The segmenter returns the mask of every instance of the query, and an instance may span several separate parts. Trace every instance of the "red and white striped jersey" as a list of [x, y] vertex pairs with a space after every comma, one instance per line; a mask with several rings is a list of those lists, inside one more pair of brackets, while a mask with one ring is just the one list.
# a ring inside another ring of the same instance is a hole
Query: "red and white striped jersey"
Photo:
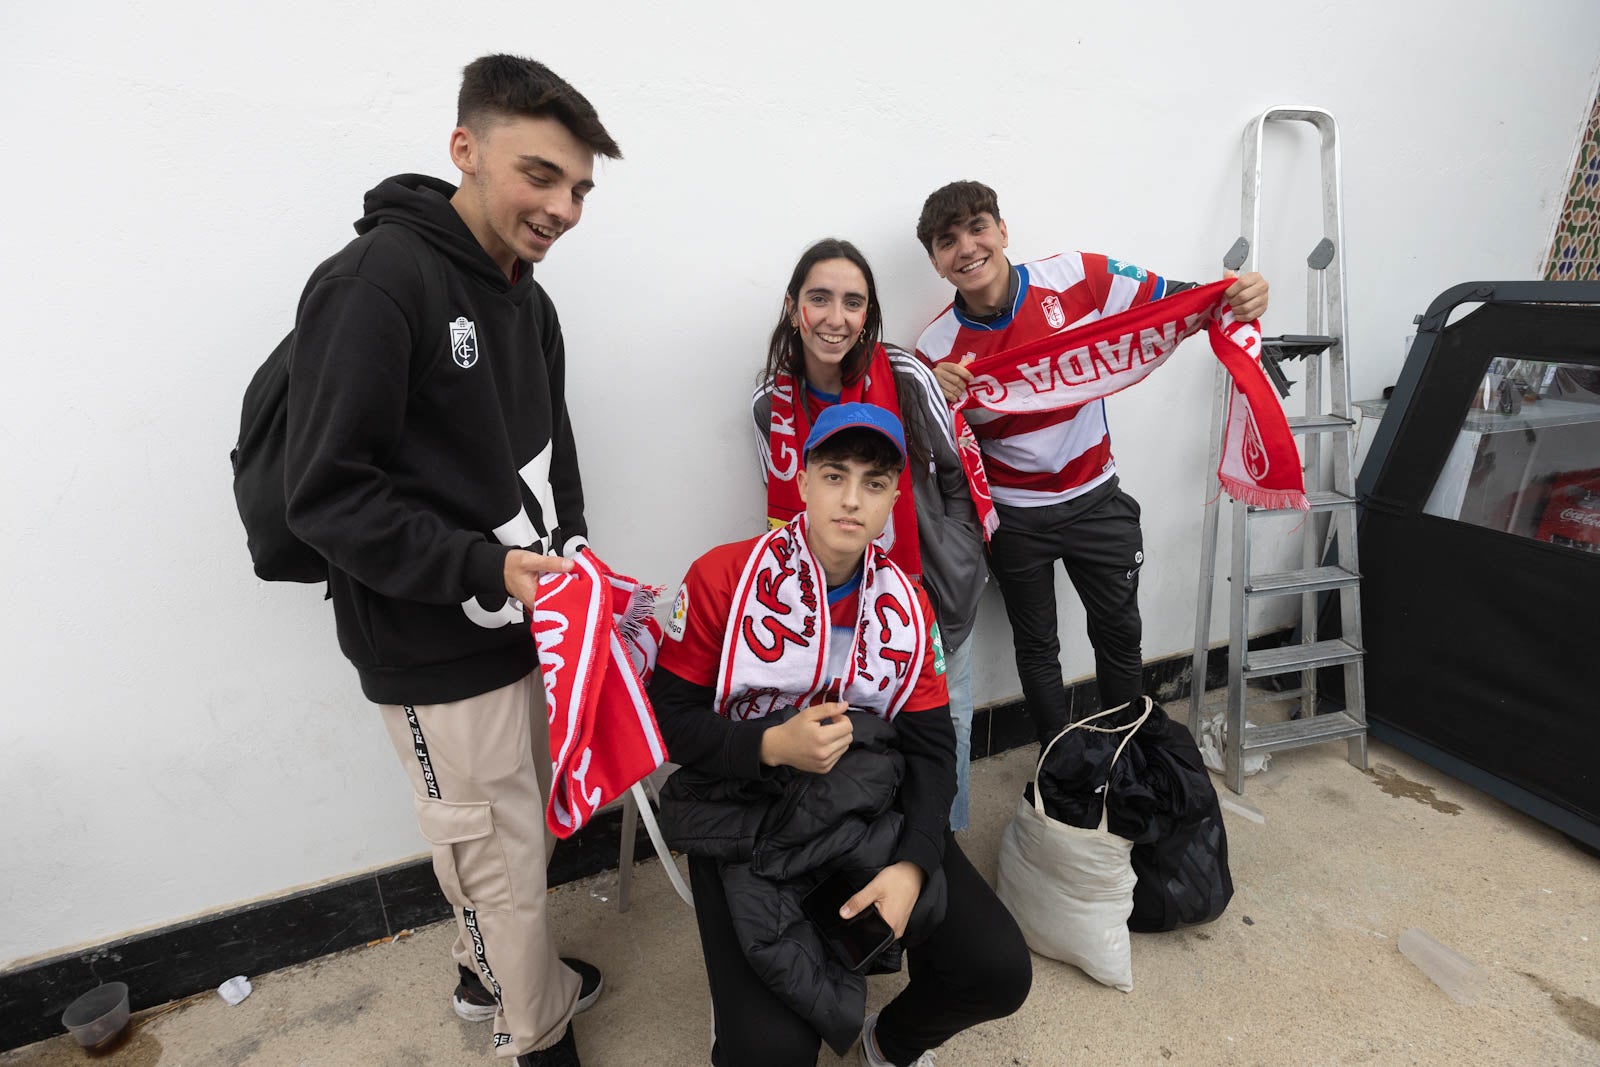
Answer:
[[[1166, 294], [1167, 280], [1132, 265], [1094, 253], [1071, 252], [1016, 266], [1018, 282], [1012, 308], [987, 324], [972, 320], [952, 302], [921, 334], [916, 353], [929, 363], [983, 357], [1159, 299]], [[1116, 474], [1102, 399], [1076, 408], [1042, 414], [1007, 415], [969, 408], [964, 414], [980, 444], [993, 500], [1014, 507], [1036, 507], [1062, 502], [1087, 492]]]

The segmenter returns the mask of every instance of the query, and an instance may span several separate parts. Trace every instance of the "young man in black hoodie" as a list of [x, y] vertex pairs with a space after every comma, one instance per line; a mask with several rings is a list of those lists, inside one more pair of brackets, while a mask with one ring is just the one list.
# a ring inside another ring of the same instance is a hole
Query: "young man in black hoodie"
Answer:
[[545, 693], [525, 612], [542, 573], [567, 571], [586, 534], [578, 465], [564, 397], [565, 352], [555, 308], [531, 274], [555, 240], [579, 222], [597, 156], [621, 157], [588, 100], [541, 63], [498, 54], [477, 59], [465, 69], [449, 151], [461, 186], [418, 175], [392, 177], [367, 194], [357, 239], [317, 268], [300, 299], [289, 380], [286, 485], [290, 529], [326, 558], [339, 638], [410, 776], [421, 833], [433, 846], [435, 872], [458, 918], [456, 1012], [466, 1019], [495, 1019], [493, 1047], [519, 1064], [577, 1065], [570, 1019], [599, 996], [600, 972], [587, 963], [560, 958], [545, 916], [546, 865], [552, 840], [543, 822], [551, 775]]

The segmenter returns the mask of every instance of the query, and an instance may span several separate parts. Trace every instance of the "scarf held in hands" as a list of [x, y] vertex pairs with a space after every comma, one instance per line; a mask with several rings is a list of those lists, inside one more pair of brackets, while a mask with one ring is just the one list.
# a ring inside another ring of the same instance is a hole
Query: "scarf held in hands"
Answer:
[[553, 774], [546, 814], [548, 828], [559, 838], [568, 838], [598, 810], [663, 764], [666, 750], [644, 688], [654, 668], [662, 632], [650, 612], [661, 590], [614, 573], [587, 547], [575, 556], [573, 572], [541, 576], [532, 621], [547, 701]]
[[[1002, 414], [1024, 414], [1065, 410], [1097, 400], [1135, 384], [1167, 360], [1186, 335], [1204, 324], [1213, 352], [1232, 376], [1229, 407], [1218, 477], [1222, 490], [1235, 499], [1258, 507], [1307, 509], [1300, 458], [1283, 409], [1260, 365], [1261, 335], [1256, 322], [1237, 322], [1222, 295], [1233, 279], [1226, 279], [1170, 296], [1091, 323], [1019, 345], [966, 365], [974, 377], [955, 410], [979, 407]], [[987, 535], [998, 525], [976, 441], [963, 423], [962, 462]]]

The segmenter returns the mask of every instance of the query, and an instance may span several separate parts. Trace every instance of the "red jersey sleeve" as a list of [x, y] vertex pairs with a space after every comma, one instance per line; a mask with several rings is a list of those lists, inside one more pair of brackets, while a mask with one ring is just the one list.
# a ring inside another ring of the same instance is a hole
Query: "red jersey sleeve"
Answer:
[[723, 644], [731, 613], [734, 590], [756, 539], [720, 546], [701, 556], [690, 568], [675, 597], [658, 658], [658, 666], [693, 684], [715, 687]]
[[[1166, 283], [1162, 277], [1137, 266], [1096, 253], [1080, 252], [1086, 279], [1098, 307], [1104, 313], [1113, 314], [1142, 305], [1165, 295]], [[1113, 295], [1113, 284], [1122, 279], [1122, 291]], [[1136, 286], [1130, 297], [1125, 287], [1130, 284]]]
[[902, 710], [906, 712], [921, 711], [948, 705], [949, 699], [945, 676], [945, 658], [933, 610], [925, 592], [917, 586], [917, 600], [929, 632], [928, 647], [917, 682], [910, 697]]

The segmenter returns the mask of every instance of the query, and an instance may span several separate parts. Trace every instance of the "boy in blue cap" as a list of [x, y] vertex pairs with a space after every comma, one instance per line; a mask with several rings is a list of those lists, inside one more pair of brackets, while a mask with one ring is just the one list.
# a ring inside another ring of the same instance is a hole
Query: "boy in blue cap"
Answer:
[[[880, 870], [840, 909], [845, 918], [874, 906], [899, 939], [929, 883], [943, 884], [943, 920], [923, 923], [906, 942], [911, 982], [881, 1013], [863, 1020], [861, 1058], [868, 1065], [925, 1063], [925, 1052], [972, 1025], [1010, 1014], [1024, 1001], [1032, 978], [1028, 950], [1012, 918], [949, 835], [948, 818], [955, 787], [955, 745], [932, 609], [923, 591], [873, 543], [891, 514], [906, 456], [903, 428], [895, 415], [875, 405], [852, 403], [832, 406], [819, 415], [804, 445], [803, 514], [763, 536], [715, 548], [695, 561], [677, 594], [650, 693], [671, 760], [700, 776], [733, 785], [766, 782], [779, 791], [829, 773], [850, 748], [855, 729], [845, 711], [889, 722], [905, 770], [894, 801], [900, 824]], [[691, 849], [690, 872], [716, 1022], [712, 1064], [814, 1064], [821, 1041], [816, 1022], [796, 1007], [824, 998], [790, 969], [763, 979], [746, 956], [718, 861]], [[794, 827], [763, 824], [760, 833], [781, 833]]]

